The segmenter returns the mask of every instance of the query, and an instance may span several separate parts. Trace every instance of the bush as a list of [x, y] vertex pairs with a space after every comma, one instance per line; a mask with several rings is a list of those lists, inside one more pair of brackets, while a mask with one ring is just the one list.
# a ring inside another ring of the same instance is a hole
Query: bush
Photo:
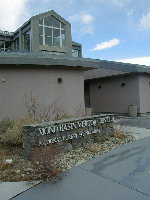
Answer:
[[53, 145], [51, 146], [37, 147], [31, 152], [30, 156], [30, 160], [32, 161], [34, 168], [35, 175], [33, 175], [33, 178], [38, 176], [38, 179], [47, 180], [54, 182], [56, 182], [62, 179], [62, 176], [61, 176], [64, 171], [59, 158], [59, 155], [61, 151], [61, 147], [57, 145]]
[[127, 136], [130, 132], [130, 131], [125, 125], [121, 124], [122, 125], [116, 126], [114, 128], [114, 136], [119, 139], [123, 139], [127, 137]]
[[9, 119], [11, 118], [5, 117], [7, 118], [3, 118], [0, 122], [0, 135], [3, 134], [5, 134], [8, 129], [13, 127], [14, 123], [14, 120]]
[[[11, 123], [5, 123], [7, 122], [9, 122], [9, 120], [5, 120], [7, 121], [4, 123], [5, 122], [1, 122], [3, 125], [3, 130], [4, 128], [3, 135], [2, 133], [0, 140], [1, 138], [0, 142], [6, 145], [19, 145], [23, 143], [22, 136], [22, 126], [26, 124], [36, 123], [35, 122], [33, 119], [29, 118], [23, 118], [25, 119], [14, 120], [10, 120], [10, 122], [13, 122], [11, 125]], [[5, 125], [8, 124], [8, 127]]]
[[19, 130], [17, 126], [13, 126], [12, 130], [11, 128], [7, 129], [6, 133], [1, 136], [1, 142], [6, 145], [11, 145], [9, 144], [14, 145], [18, 145], [23, 143], [22, 140], [22, 134], [20, 128]]
[[49, 121], [53, 121], [65, 119], [69, 118], [78, 117], [84, 116], [84, 110], [82, 106], [80, 105], [77, 106], [74, 111], [74, 115], [73, 116], [69, 113], [67, 112], [66, 107], [63, 102], [61, 98], [61, 97], [56, 98], [54, 102], [48, 105], [45, 105], [41, 104], [40, 99], [37, 97], [33, 95], [32, 90], [30, 95], [25, 95], [24, 98], [25, 102], [25, 106], [28, 116], [32, 118], [36, 121], [38, 122]]

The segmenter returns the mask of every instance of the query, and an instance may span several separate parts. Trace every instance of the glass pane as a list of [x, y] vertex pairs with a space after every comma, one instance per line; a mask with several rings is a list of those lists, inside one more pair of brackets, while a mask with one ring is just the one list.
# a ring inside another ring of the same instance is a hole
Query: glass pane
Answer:
[[61, 37], [62, 43], [62, 47], [65, 47], [66, 43], [65, 32], [65, 30], [61, 30]]
[[60, 21], [58, 20], [54, 17], [53, 20], [53, 27], [61, 28], [60, 27]]
[[29, 30], [23, 34], [24, 40], [24, 50], [30, 51], [30, 30]]
[[62, 39], [62, 47], [65, 47], [66, 45], [66, 40]]
[[60, 38], [54, 38], [53, 42], [53, 46], [61, 47], [60, 46]]
[[43, 36], [39, 36], [39, 44], [42, 45], [43, 45]]
[[72, 56], [75, 57], [79, 57], [79, 51], [77, 50], [72, 50]]
[[61, 30], [61, 37], [64, 41], [65, 39], [65, 30]]
[[65, 24], [63, 23], [61, 23], [61, 28], [64, 29], [65, 29]]
[[42, 25], [43, 25], [43, 18], [41, 19], [39, 19], [39, 24]]
[[39, 35], [43, 35], [43, 26], [39, 26]]
[[45, 36], [47, 37], [48, 36], [52, 37], [52, 28], [45, 27]]
[[26, 33], [26, 35], [30, 35], [31, 31], [30, 28]]
[[53, 36], [55, 37], [59, 37], [60, 39], [60, 29], [53, 29]]
[[54, 37], [53, 41], [53, 45], [56, 46], [60, 47], [60, 29], [53, 29], [53, 37]]
[[47, 16], [49, 17], [44, 18], [44, 25], [48, 26], [52, 26], [52, 18], [54, 17], [51, 16]]
[[4, 41], [0, 41], [0, 48], [4, 48]]
[[19, 50], [19, 38], [15, 40], [14, 43], [14, 50]]
[[45, 37], [45, 45], [52, 46], [52, 37]]
[[11, 47], [12, 43], [11, 45], [11, 42], [6, 41], [6, 45], [5, 43], [6, 49], [7, 51], [11, 51], [12, 48]]

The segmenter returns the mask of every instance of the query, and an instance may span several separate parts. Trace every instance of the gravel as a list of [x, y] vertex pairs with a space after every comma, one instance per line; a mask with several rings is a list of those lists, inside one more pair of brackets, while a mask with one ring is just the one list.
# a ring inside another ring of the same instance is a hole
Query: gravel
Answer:
[[[134, 141], [134, 137], [129, 134], [127, 134], [121, 138], [117, 137], [111, 137], [107, 138], [99, 143], [86, 144], [85, 146], [78, 149], [75, 149], [67, 153], [61, 153], [59, 159], [59, 164], [60, 162], [62, 167], [63, 166], [64, 171], [69, 170], [69, 169], [95, 157], [107, 152], [111, 150], [119, 147], [127, 143]], [[35, 177], [33, 177], [34, 171], [32, 163], [22, 157], [22, 149], [20, 148], [12, 154], [9, 153], [13, 151], [11, 151], [5, 155], [4, 159], [4, 163], [6, 159], [12, 159], [12, 162], [8, 165], [2, 165], [4, 164], [3, 162], [0, 166], [0, 181], [29, 181], [34, 179], [35, 178], [36, 180], [39, 179], [39, 176]]]
[[101, 143], [98, 143], [88, 144], [85, 146], [78, 149], [73, 150], [70, 152], [66, 153], [62, 153], [61, 156], [61, 162], [64, 167], [65, 170], [67, 170], [73, 167], [81, 164], [82, 163], [95, 157], [105, 153], [111, 150], [119, 147], [130, 142], [134, 141], [134, 137], [129, 134], [124, 137], [125, 138], [120, 139], [115, 137], [111, 137], [107, 138], [107, 140]]

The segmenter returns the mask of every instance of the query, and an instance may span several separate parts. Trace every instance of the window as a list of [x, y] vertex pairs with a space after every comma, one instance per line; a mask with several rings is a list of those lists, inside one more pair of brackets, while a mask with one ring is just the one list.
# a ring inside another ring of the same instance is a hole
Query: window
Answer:
[[65, 53], [63, 52], [53, 52], [43, 51], [44, 54], [57, 55], [65, 55]]
[[72, 56], [75, 57], [79, 57], [80, 53], [79, 55], [80, 51], [79, 50], [73, 49], [72, 50]]
[[14, 42], [14, 49], [15, 51], [19, 50], [19, 38], [17, 38]]
[[5, 41], [0, 41], [0, 51], [5, 51], [6, 47], [5, 49]]
[[11, 50], [11, 42], [7, 41], [0, 41], [0, 52], [9, 51]]
[[24, 33], [23, 36], [23, 40], [24, 50], [29, 51], [30, 51], [30, 40], [31, 36], [30, 38], [31, 30], [30, 29]]
[[43, 18], [39, 20], [39, 41], [40, 45], [52, 46], [61, 47], [65, 47], [65, 39], [66, 41], [65, 34], [65, 24], [64, 24], [54, 17], [53, 16], [49, 16], [44, 18]]

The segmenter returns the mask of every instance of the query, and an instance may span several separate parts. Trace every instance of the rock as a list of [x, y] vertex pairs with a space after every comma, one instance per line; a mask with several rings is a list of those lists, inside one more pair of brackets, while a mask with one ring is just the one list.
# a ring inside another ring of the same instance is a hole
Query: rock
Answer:
[[29, 172], [34, 170], [32, 168], [28, 168], [23, 171]]
[[11, 164], [13, 161], [12, 159], [7, 159], [6, 158], [5, 163]]
[[21, 174], [22, 177], [25, 177], [25, 174]]
[[11, 166], [12, 166], [13, 162], [13, 160], [11, 159], [7, 159], [3, 161], [0, 165], [0, 169], [3, 170]]
[[71, 144], [66, 142], [65, 144], [64, 142], [63, 152], [66, 153], [72, 150], [72, 145]]
[[17, 174], [20, 174], [21, 172], [21, 170], [15, 170], [16, 175]]

